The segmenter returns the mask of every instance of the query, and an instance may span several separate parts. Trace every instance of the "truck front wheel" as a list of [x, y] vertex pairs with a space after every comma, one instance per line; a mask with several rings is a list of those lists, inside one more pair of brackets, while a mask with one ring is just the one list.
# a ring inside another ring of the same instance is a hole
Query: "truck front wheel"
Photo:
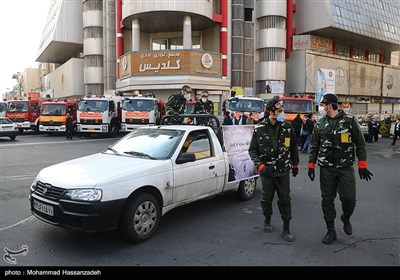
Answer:
[[256, 178], [253, 177], [242, 181], [240, 182], [239, 187], [237, 193], [236, 193], [238, 198], [241, 200], [246, 201], [250, 199], [254, 196], [256, 188]]
[[156, 230], [161, 216], [161, 209], [158, 201], [153, 195], [146, 193], [140, 193], [136, 195], [136, 196], [129, 200], [123, 213], [120, 222], [119, 230], [122, 235], [129, 240], [138, 243], [145, 241], [151, 237]]

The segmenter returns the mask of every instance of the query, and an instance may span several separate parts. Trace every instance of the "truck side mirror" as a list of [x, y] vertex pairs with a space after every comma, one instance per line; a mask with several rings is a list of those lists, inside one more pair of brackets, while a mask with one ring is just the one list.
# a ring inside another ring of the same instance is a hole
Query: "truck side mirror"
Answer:
[[189, 162], [194, 162], [196, 159], [196, 157], [194, 153], [181, 153], [183, 154], [179, 155], [176, 161], [177, 164], [181, 164]]

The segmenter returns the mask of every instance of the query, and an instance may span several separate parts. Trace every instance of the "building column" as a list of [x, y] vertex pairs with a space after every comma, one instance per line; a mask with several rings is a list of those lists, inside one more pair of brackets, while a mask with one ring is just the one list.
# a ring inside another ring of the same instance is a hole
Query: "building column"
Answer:
[[183, 26], [183, 48], [186, 49], [192, 49], [192, 35], [191, 20], [191, 16], [187, 15], [185, 17], [184, 15]]
[[139, 51], [140, 49], [140, 20], [138, 19], [133, 19], [132, 22], [132, 51]]

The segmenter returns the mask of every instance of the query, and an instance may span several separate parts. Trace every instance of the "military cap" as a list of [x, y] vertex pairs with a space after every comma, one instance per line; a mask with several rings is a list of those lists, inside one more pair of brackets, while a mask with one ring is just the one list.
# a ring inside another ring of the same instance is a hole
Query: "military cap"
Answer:
[[330, 94], [326, 93], [328, 94], [324, 94], [320, 102], [320, 103], [327, 104], [338, 104], [338, 99], [336, 95], [334, 94]]

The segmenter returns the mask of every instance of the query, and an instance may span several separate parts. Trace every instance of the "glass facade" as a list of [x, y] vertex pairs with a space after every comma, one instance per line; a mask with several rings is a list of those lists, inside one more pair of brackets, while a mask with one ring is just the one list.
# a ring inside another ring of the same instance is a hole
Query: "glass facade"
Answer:
[[330, 0], [335, 24], [338, 28], [351, 32], [387, 42], [400, 45], [400, 29], [398, 20], [400, 15], [400, 1], [388, 0], [377, 0], [379, 1], [363, 0], [356, 1], [350, 0]]

